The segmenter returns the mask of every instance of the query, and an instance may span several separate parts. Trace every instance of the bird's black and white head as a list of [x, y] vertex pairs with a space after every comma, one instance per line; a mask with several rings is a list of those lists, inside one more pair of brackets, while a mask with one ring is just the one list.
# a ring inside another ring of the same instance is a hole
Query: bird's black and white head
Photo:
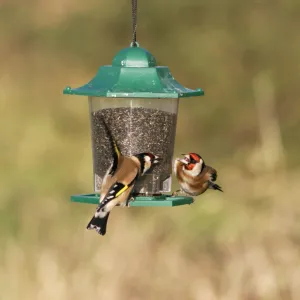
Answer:
[[201, 173], [205, 166], [205, 163], [203, 159], [199, 154], [195, 153], [190, 153], [186, 154], [181, 154], [185, 156], [180, 161], [184, 164], [184, 168], [188, 171], [192, 172], [193, 174], [197, 174]]
[[147, 173], [155, 164], [159, 163], [159, 157], [151, 153], [145, 152], [146, 153], [142, 153], [135, 155], [134, 156], [139, 160], [140, 164], [140, 174], [143, 175]]

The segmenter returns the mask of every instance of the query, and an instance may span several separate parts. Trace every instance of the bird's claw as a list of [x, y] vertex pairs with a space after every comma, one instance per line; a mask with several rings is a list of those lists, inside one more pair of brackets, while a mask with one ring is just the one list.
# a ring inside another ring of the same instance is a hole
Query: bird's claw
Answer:
[[128, 209], [130, 206], [130, 202], [132, 202], [136, 199], [134, 197], [130, 197], [132, 198], [128, 199], [126, 207], [127, 205]]
[[179, 195], [179, 193], [182, 193], [182, 190], [181, 189], [174, 191], [171, 195], [171, 197], [174, 197]]

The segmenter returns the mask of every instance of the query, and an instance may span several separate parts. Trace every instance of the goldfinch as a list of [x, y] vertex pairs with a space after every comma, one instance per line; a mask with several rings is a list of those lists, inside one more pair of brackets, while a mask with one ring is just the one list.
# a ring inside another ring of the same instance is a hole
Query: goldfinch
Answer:
[[214, 183], [217, 178], [217, 171], [213, 168], [206, 165], [203, 159], [199, 154], [193, 153], [187, 154], [181, 154], [185, 156], [182, 159], [178, 158], [175, 160], [174, 167], [174, 172], [177, 178], [180, 185], [180, 189], [173, 193], [174, 196], [178, 194], [179, 192], [184, 193], [190, 196], [197, 196], [204, 193], [207, 189], [211, 189], [216, 190], [223, 192], [222, 188], [218, 184]]
[[158, 157], [150, 153], [142, 153], [128, 157], [122, 155], [105, 121], [103, 119], [103, 123], [110, 141], [112, 149], [113, 161], [111, 165], [103, 179], [100, 194], [99, 204], [94, 215], [88, 224], [86, 229], [94, 229], [101, 235], [106, 235], [107, 222], [111, 211], [116, 205], [125, 206], [129, 206], [129, 201], [134, 185], [138, 179], [149, 171], [153, 165], [158, 163]]

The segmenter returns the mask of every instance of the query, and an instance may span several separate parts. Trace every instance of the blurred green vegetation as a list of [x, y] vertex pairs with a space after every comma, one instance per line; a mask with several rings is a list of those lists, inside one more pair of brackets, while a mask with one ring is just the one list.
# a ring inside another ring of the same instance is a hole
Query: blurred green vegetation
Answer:
[[169, 66], [175, 78], [184, 85], [193, 88], [205, 88], [205, 97], [181, 100], [177, 131], [175, 154], [192, 151], [198, 152], [219, 171], [219, 181], [225, 191], [224, 195], [210, 191], [200, 197], [194, 205], [172, 209], [154, 208], [115, 209], [111, 218], [107, 235], [102, 238], [84, 229], [95, 208], [91, 205], [71, 204], [69, 194], [92, 191], [92, 164], [87, 101], [83, 98], [63, 96], [62, 91], [66, 85], [79, 86], [91, 79], [101, 65], [110, 64], [116, 52], [131, 43], [131, 1], [27, 0], [1, 0], [0, 5], [1, 66], [0, 79], [1, 170], [0, 209], [0, 299], [81, 299], [85, 298], [110, 299], [148, 299], [255, 300], [300, 299], [300, 215], [298, 182], [300, 178], [300, 106], [299, 101], [300, 83], [300, 2], [296, 0], [211, 1], [188, 0], [138, 1], [138, 42], [155, 56], [159, 63]]

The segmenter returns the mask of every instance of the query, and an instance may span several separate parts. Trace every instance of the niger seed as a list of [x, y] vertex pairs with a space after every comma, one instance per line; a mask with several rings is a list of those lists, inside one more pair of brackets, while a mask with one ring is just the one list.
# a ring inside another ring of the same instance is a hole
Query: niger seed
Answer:
[[103, 178], [112, 161], [111, 152], [111, 147], [102, 122], [103, 117], [119, 147], [122, 155], [129, 156], [143, 152], [150, 152], [157, 156], [161, 159], [159, 164], [154, 166], [152, 171], [140, 179], [135, 186], [134, 190], [136, 193], [157, 194], [161, 192], [169, 192], [171, 187], [172, 160], [176, 128], [177, 115], [169, 112], [159, 110], [140, 107], [134, 108], [127, 107], [117, 108], [102, 109], [92, 113], [91, 117], [92, 139], [95, 185], [95, 191], [99, 191], [102, 183]]

